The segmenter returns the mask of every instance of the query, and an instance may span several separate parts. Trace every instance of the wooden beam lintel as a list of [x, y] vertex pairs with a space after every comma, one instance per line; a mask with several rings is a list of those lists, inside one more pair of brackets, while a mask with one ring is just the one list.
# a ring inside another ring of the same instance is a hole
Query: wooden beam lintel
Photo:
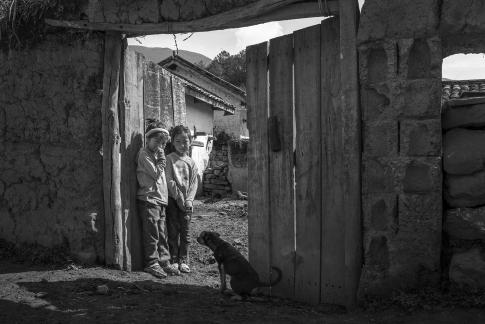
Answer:
[[130, 34], [140, 35], [184, 33], [208, 31], [244, 27], [274, 21], [315, 17], [320, 17], [339, 14], [339, 5], [337, 1], [322, 2], [321, 6], [318, 1], [298, 2], [293, 1], [280, 1], [277, 5], [267, 6], [263, 8], [250, 8], [257, 5], [257, 4], [231, 10], [230, 11], [196, 20], [184, 22], [166, 22], [154, 24], [122, 24], [99, 22], [92, 22], [85, 20], [79, 20], [75, 21], [67, 20], [63, 20], [45, 19], [46, 24], [57, 27], [104, 31], [115, 31]]

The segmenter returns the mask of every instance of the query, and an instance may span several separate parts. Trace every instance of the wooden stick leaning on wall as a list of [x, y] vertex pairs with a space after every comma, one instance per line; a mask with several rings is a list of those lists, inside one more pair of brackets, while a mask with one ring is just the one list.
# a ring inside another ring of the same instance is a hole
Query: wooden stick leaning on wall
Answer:
[[122, 37], [120, 33], [112, 32], [107, 32], [105, 38], [104, 70], [103, 87], [102, 116], [103, 160], [103, 185], [105, 212], [105, 260], [106, 264], [121, 269], [123, 265], [123, 240], [122, 227], [120, 177], [121, 179], [120, 148], [121, 138], [119, 128], [119, 124], [118, 103]]

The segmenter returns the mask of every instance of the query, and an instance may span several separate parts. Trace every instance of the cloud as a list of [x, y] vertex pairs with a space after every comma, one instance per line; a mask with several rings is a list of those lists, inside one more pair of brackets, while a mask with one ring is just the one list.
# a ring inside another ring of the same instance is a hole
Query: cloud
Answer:
[[443, 61], [442, 72], [443, 77], [456, 80], [477, 79], [485, 79], [485, 56], [482, 54], [457, 54], [445, 58]]
[[267, 41], [272, 38], [278, 37], [283, 35], [283, 28], [279, 22], [271, 22], [262, 24], [246, 27], [236, 29], [235, 33], [236, 39], [236, 43], [235, 50], [239, 51], [246, 48], [247, 46]]

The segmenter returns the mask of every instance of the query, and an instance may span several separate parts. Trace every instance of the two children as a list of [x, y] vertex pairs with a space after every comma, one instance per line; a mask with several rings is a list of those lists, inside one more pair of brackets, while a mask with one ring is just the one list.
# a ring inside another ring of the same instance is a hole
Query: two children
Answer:
[[176, 151], [165, 157], [164, 150], [165, 146], [169, 140], [169, 132], [162, 128], [162, 123], [153, 123], [147, 127], [146, 138], [146, 147], [140, 149], [137, 161], [137, 176], [139, 187], [137, 194], [139, 215], [142, 221], [142, 225], [145, 266], [144, 270], [158, 278], [165, 278], [168, 274], [177, 276], [181, 272], [191, 272], [188, 263], [189, 227], [195, 194], [197, 190], [197, 169], [194, 162], [188, 155], [191, 142], [191, 135], [189, 129], [183, 126], [176, 126], [172, 132], [172, 143]]

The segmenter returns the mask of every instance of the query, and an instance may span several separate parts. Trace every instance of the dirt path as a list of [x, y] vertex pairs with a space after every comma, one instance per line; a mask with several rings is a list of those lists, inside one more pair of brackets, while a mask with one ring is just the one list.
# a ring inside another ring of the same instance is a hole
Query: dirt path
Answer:
[[[281, 299], [269, 299], [257, 302], [236, 302], [220, 295], [217, 289], [219, 282], [216, 263], [208, 249], [194, 243], [192, 247], [191, 264], [193, 272], [187, 275], [159, 280], [145, 273], [117, 271], [99, 267], [86, 268], [70, 265], [57, 268], [14, 263], [10, 260], [0, 260], [0, 323], [206, 323], [409, 323], [485, 323], [485, 311], [477, 309], [434, 309], [409, 314], [398, 310], [345, 313], [339, 308], [324, 306], [313, 307]], [[216, 230], [243, 253], [247, 255], [247, 204], [242, 201], [221, 201], [208, 204], [197, 203], [192, 225], [192, 243], [201, 230]], [[96, 288], [100, 285], [107, 285], [109, 291], [105, 294], [96, 293]]]

